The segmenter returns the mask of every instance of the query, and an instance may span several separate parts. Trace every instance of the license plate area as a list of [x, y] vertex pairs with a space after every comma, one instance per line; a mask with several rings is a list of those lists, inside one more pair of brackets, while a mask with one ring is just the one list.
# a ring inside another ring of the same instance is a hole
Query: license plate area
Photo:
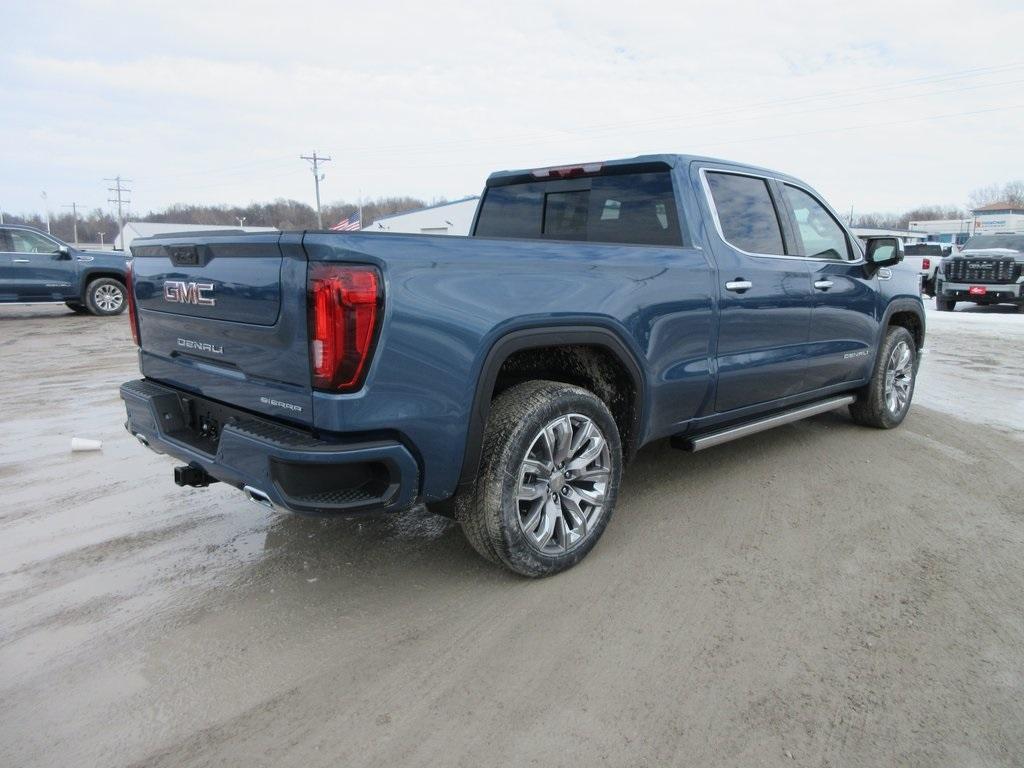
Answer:
[[182, 417], [182, 426], [168, 435], [197, 449], [212, 456], [216, 455], [223, 426], [237, 422], [236, 410], [206, 400], [185, 395], [180, 395], [179, 400]]
[[971, 285], [968, 290], [969, 295], [983, 295], [987, 294], [987, 286], [981, 286]]

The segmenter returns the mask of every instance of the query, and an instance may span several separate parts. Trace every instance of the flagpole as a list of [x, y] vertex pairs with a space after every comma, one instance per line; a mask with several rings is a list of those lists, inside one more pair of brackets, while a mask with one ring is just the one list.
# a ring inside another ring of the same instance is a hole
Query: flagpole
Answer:
[[363, 212], [362, 197], [361, 188], [359, 191], [358, 205], [359, 219], [359, 228], [362, 229], [364, 224], [362, 213]]

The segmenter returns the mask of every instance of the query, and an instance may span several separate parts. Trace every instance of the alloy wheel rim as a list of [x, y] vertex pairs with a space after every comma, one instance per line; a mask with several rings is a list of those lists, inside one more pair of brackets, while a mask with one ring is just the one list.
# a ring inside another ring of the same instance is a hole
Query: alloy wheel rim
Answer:
[[908, 404], [913, 380], [913, 356], [909, 346], [905, 341], [900, 341], [892, 350], [888, 359], [885, 374], [885, 399], [888, 410], [895, 415], [900, 413]]
[[576, 547], [591, 534], [604, 511], [611, 477], [611, 458], [607, 440], [593, 420], [586, 416], [574, 413], [559, 417], [546, 425], [536, 434], [519, 469], [517, 488], [518, 521], [522, 532], [533, 547], [545, 554], [560, 554]]
[[114, 311], [120, 308], [124, 300], [123, 293], [114, 286], [106, 285], [99, 287], [94, 294], [94, 299], [98, 307], [105, 312]]

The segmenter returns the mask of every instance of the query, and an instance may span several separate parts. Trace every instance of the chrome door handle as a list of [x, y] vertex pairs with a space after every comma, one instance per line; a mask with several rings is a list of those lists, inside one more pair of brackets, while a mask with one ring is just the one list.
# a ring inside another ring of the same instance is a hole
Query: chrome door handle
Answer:
[[832, 287], [833, 287], [834, 283], [829, 280], [819, 280], [814, 283], [814, 287], [819, 290], [827, 290]]
[[733, 280], [725, 283], [725, 288], [730, 291], [743, 292], [752, 288], [754, 283], [746, 280]]
[[16, 264], [25, 264], [30, 263], [30, 259], [13, 259], [12, 262]]

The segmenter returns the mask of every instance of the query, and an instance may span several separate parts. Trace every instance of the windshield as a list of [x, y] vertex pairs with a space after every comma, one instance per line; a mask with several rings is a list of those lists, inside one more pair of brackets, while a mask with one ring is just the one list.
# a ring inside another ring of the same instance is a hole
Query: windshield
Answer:
[[964, 246], [964, 250], [973, 249], [983, 249], [1002, 248], [1015, 250], [1024, 252], [1024, 235], [981, 235], [970, 238]]

